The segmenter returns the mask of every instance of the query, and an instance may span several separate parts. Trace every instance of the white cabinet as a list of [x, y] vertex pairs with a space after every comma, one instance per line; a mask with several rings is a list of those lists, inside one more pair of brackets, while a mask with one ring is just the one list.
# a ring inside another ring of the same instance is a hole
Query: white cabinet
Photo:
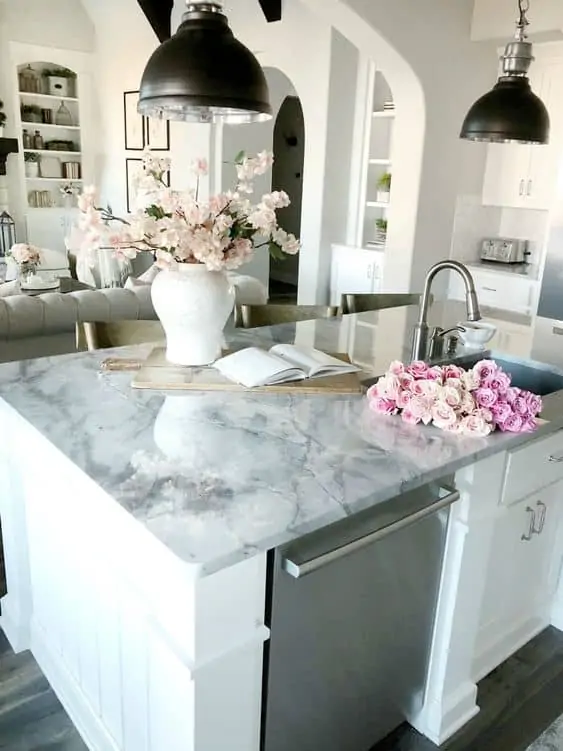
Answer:
[[[470, 270], [474, 280], [479, 303], [483, 306], [531, 315], [536, 311], [538, 281], [519, 276], [512, 276], [508, 274], [471, 267]], [[450, 274], [448, 298], [465, 302], [465, 288], [459, 275]]]
[[[563, 483], [533, 493], [509, 507], [503, 507], [495, 522], [489, 564], [489, 570], [482, 605], [476, 656], [474, 663], [474, 679], [479, 680], [549, 624], [552, 599], [557, 587], [558, 565], [555, 548], [563, 491]], [[534, 471], [533, 466], [529, 466], [530, 473]]]
[[530, 81], [533, 89], [545, 103], [549, 111], [551, 120], [551, 136], [549, 145], [489, 144], [483, 187], [482, 199], [484, 205], [536, 209], [549, 209], [555, 193], [560, 145], [558, 132], [560, 103], [563, 95], [563, 55], [561, 60], [553, 57], [541, 60], [541, 51], [530, 72]]
[[368, 294], [377, 292], [380, 287], [383, 270], [384, 254], [380, 252], [338, 245], [334, 245], [332, 252], [331, 287], [330, 301], [332, 305], [340, 305], [342, 294]]

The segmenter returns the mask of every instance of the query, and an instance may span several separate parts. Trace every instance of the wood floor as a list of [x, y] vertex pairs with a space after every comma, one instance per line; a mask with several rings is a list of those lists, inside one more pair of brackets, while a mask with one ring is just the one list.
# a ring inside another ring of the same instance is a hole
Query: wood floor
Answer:
[[30, 653], [15, 655], [11, 650], [5, 637], [0, 630], [0, 750], [8, 751], [88, 751]]
[[[441, 748], [447, 751], [524, 751], [563, 711], [563, 634], [553, 629], [548, 629], [485, 679], [480, 686], [479, 695], [480, 713], [470, 724]], [[0, 750], [5, 751], [88, 751], [29, 652], [15, 656], [0, 631]], [[374, 747], [373, 751], [433, 751], [437, 747], [408, 726], [404, 725]]]
[[[563, 633], [550, 628], [527, 645], [482, 681], [479, 687], [478, 701], [481, 711], [471, 722], [449, 741], [440, 747], [441, 751], [525, 751], [557, 717], [563, 714]], [[371, 751], [435, 751], [438, 747], [407, 725], [403, 725], [374, 747]]]

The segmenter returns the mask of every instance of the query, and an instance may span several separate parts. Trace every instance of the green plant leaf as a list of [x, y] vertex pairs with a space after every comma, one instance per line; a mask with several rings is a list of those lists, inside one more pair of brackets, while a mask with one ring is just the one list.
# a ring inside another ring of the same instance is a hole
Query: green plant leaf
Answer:
[[246, 156], [246, 151], [242, 150], [235, 156], [234, 161], [234, 163], [238, 165], [242, 164]]
[[270, 241], [268, 245], [269, 252], [271, 257], [276, 261], [284, 260], [286, 256], [279, 245], [273, 241]]

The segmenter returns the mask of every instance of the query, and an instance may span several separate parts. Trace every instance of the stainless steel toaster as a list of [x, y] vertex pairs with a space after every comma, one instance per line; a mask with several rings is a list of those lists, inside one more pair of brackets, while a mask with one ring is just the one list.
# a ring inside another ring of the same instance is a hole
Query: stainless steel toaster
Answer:
[[525, 263], [529, 254], [529, 241], [520, 239], [510, 238], [486, 238], [482, 240], [481, 249], [481, 260], [508, 264]]

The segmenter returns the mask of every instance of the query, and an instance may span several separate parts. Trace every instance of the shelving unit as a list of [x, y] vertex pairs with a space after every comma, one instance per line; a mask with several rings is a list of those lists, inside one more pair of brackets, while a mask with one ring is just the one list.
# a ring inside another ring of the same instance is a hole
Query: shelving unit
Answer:
[[[64, 185], [71, 185], [79, 188], [83, 181], [81, 171], [78, 176], [71, 178], [65, 177], [63, 163], [72, 162], [82, 165], [82, 156], [80, 102], [77, 89], [69, 91], [69, 96], [54, 95], [45, 91], [23, 91], [20, 86], [18, 93], [18, 113], [22, 147], [24, 146], [24, 130], [32, 137], [38, 132], [46, 143], [53, 141], [61, 142], [62, 149], [48, 148], [22, 148], [22, 164], [24, 175], [26, 210], [43, 211], [56, 209], [68, 211], [70, 201], [61, 190]], [[47, 83], [41, 72], [58, 67], [48, 62], [28, 62], [18, 65], [18, 75], [30, 66], [37, 76], [39, 85], [46, 87]], [[34, 153], [40, 156], [40, 171], [37, 177], [27, 175], [25, 169], [25, 156]], [[63, 104], [70, 116], [70, 124], [59, 124], [55, 122], [58, 110]], [[23, 107], [36, 107], [35, 120], [41, 116], [41, 122], [27, 120], [22, 112]], [[74, 79], [74, 86], [78, 86], [78, 79]], [[43, 122], [46, 118], [52, 122]]]

